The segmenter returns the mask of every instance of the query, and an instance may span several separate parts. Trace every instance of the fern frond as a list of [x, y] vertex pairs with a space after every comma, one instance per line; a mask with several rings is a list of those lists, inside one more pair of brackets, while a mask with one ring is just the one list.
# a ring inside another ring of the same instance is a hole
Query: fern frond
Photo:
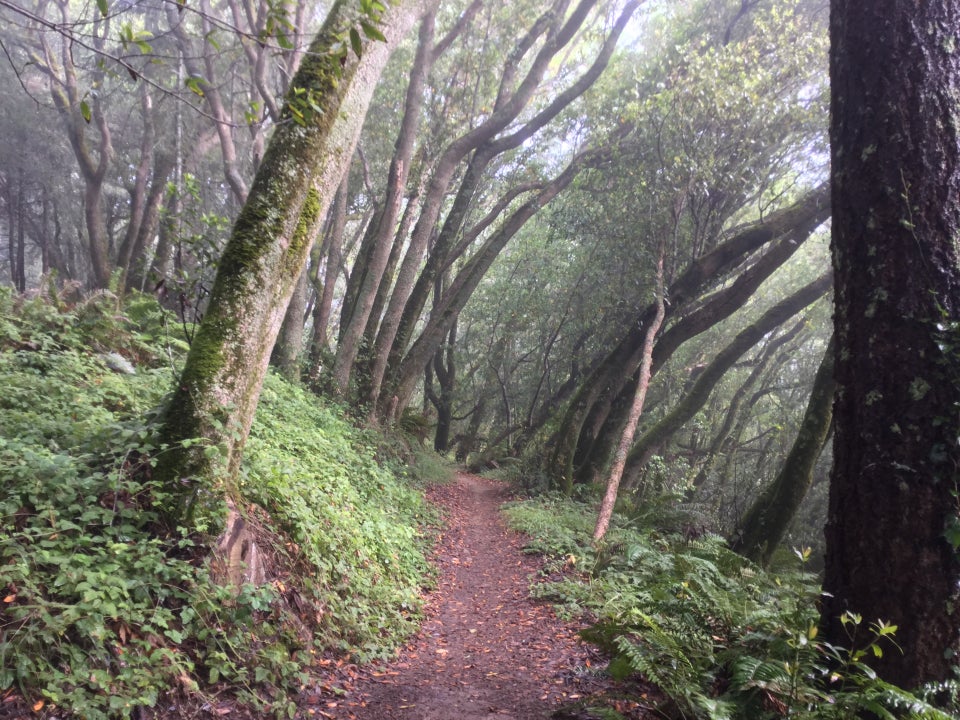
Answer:
[[925, 700], [920, 698], [906, 690], [878, 679], [874, 679], [870, 684], [866, 697], [869, 704], [866, 708], [880, 717], [894, 720], [905, 715], [913, 720], [958, 720], [955, 716], [937, 708]]
[[779, 692], [790, 687], [790, 675], [784, 663], [766, 660], [744, 655], [737, 658], [731, 670], [731, 686], [735, 689], [742, 689], [755, 688], [770, 689]]
[[703, 717], [709, 720], [732, 720], [739, 716], [738, 712], [740, 709], [735, 703], [719, 698], [709, 697], [699, 692], [691, 692], [686, 699], [688, 703], [696, 713], [698, 717]]

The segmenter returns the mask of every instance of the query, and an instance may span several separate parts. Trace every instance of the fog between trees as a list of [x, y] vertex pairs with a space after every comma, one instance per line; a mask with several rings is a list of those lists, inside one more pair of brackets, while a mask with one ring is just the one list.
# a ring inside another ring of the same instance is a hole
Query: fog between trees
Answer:
[[[2, 5], [5, 97], [0, 104], [0, 232], [6, 239], [0, 272], [21, 293], [52, 282], [114, 293], [149, 292], [179, 313], [194, 346], [167, 418], [168, 440], [205, 436], [229, 448], [223, 463], [200, 453], [168, 454], [159, 470], [170, 483], [202, 487], [210, 474], [234, 477], [271, 352], [279, 370], [344, 405], [361, 421], [422, 431], [437, 449], [477, 468], [514, 467], [530, 489], [583, 493], [604, 480], [624, 427], [645, 353], [652, 373], [620, 496], [633, 509], [660, 503], [681, 510], [685, 529], [743, 540], [745, 517], [754, 518], [810, 421], [808, 400], [831, 337], [829, 218], [839, 187], [829, 182], [829, 4], [824, 0], [556, 1], [548, 3], [436, 2], [320, 6], [241, 2], [81, 4]], [[827, 418], [808, 444], [790, 514], [765, 536], [751, 525], [750, 546], [767, 562], [779, 541], [821, 547], [832, 454]], [[845, 56], [834, 35], [834, 78], [861, 72], [873, 59]], [[919, 321], [952, 329], [954, 284], [934, 290], [946, 319]], [[663, 326], [644, 350], [644, 332], [658, 315], [657, 267], [662, 266]], [[955, 511], [955, 501], [940, 493], [932, 504], [931, 527]], [[848, 152], [873, 156], [880, 146], [855, 137]], [[952, 253], [933, 249], [947, 276], [956, 271]], [[834, 1], [834, 33], [843, 29], [847, 3]], [[908, 196], [923, 184], [912, 176], [894, 191]], [[839, 592], [851, 571], [827, 568]], [[188, 513], [196, 499], [190, 490], [172, 514]], [[956, 87], [952, 66], [931, 82]], [[955, 28], [954, 2], [936, 25]], [[954, 610], [946, 648], [956, 646]], [[837, 424], [837, 442], [857, 443]], [[838, 353], [854, 351], [840, 335]]]

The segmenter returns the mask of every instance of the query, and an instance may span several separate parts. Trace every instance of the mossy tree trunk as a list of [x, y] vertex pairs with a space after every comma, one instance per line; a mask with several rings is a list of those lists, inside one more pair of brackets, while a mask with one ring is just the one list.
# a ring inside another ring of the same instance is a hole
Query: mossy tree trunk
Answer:
[[733, 550], [764, 566], [768, 564], [812, 484], [815, 465], [828, 436], [831, 423], [835, 383], [833, 375], [835, 341], [831, 339], [815, 378], [809, 401], [795, 441], [773, 483], [765, 489], [743, 516], [737, 535], [730, 543]]
[[[170, 520], [188, 520], [197, 500], [235, 495], [235, 479], [245, 441], [254, 416], [272, 348], [292, 293], [307, 259], [312, 240], [348, 166], [374, 87], [393, 48], [417, 19], [423, 4], [413, 0], [391, 5], [381, 20], [387, 42], [363, 42], [362, 59], [351, 53], [340, 56], [331, 51], [360, 20], [352, 1], [339, 0], [332, 9], [294, 78], [283, 113], [222, 256], [207, 311], [195, 337], [182, 374], [166, 413], [161, 439], [172, 448], [160, 456], [156, 476], [179, 501]], [[222, 452], [208, 452], [196, 444], [183, 448], [182, 441], [200, 437]]]
[[960, 232], [960, 61], [957, 29], [960, 25], [960, 0], [925, 2], [831, 0], [831, 62], [832, 250], [836, 281], [835, 319], [837, 399], [834, 411], [834, 464], [830, 490], [822, 619], [826, 640], [846, 647], [850, 642], [840, 617], [847, 612], [859, 613], [867, 622], [881, 620], [897, 625], [896, 647], [868, 660], [882, 679], [907, 688], [955, 677], [960, 647], [960, 524], [957, 493], [960, 482], [960, 264], [957, 257]]

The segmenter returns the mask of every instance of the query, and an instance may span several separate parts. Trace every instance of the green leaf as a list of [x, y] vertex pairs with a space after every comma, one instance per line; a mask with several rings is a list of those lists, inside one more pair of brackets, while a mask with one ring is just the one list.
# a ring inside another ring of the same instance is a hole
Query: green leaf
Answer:
[[204, 97], [204, 92], [201, 86], [204, 78], [194, 76], [186, 79], [185, 84], [187, 88], [197, 95], [202, 98]]
[[221, 50], [221, 46], [217, 40], [215, 34], [215, 30], [212, 30], [206, 34], [204, 39], [213, 49], [219, 52]]
[[947, 519], [944, 533], [944, 537], [954, 550], [955, 551], [960, 550], [960, 518], [953, 514], [950, 514]]
[[386, 42], [386, 38], [378, 28], [367, 22], [361, 20], [360, 24], [363, 31], [367, 38], [375, 41]]
[[97, 6], [102, 16], [107, 16], [108, 12], [108, 0], [97, 0]]
[[81, 100], [80, 105], [80, 112], [85, 122], [89, 123], [91, 122], [92, 114], [91, 109], [89, 105], [85, 100]]
[[892, 714], [889, 710], [876, 700], [869, 699], [864, 702], [863, 707], [877, 717], [883, 720], [897, 720], [896, 716]]
[[350, 40], [353, 51], [358, 57], [362, 57], [362, 43], [360, 35], [356, 28], [351, 28], [349, 32]]
[[294, 49], [294, 43], [289, 39], [288, 35], [278, 28], [275, 33], [276, 38], [278, 43], [280, 47], [286, 50], [290, 50]]

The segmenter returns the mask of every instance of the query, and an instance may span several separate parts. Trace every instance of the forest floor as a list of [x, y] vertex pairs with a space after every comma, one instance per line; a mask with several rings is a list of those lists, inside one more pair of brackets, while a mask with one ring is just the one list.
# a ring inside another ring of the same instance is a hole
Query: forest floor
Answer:
[[[498, 508], [508, 497], [506, 485], [473, 475], [459, 472], [456, 483], [433, 487], [427, 494], [444, 515], [444, 526], [433, 555], [439, 574], [437, 588], [428, 597], [425, 620], [419, 632], [391, 663], [363, 667], [334, 663], [328, 676], [302, 697], [300, 716], [347, 720], [531, 720], [550, 717], [584, 720], [595, 717], [583, 708], [598, 701], [621, 712], [625, 718], [644, 718], [644, 708], [633, 700], [622, 699], [622, 689], [603, 674], [604, 661], [593, 647], [579, 642], [576, 634], [583, 624], [560, 621], [547, 603], [530, 598], [530, 581], [540, 567], [539, 559], [523, 553], [523, 537], [505, 527]], [[644, 690], [633, 686], [633, 698]]]

